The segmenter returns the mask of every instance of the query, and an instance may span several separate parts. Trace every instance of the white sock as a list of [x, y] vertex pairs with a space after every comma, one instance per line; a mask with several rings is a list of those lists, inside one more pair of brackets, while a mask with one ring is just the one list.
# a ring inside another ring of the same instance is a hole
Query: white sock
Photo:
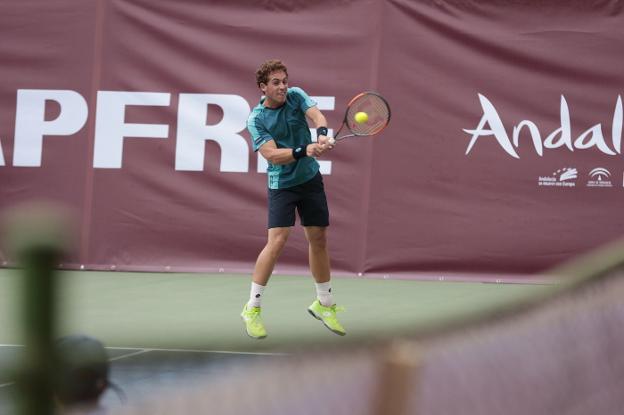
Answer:
[[261, 299], [265, 286], [260, 285], [253, 282], [252, 281], [251, 287], [250, 298], [248, 303], [248, 307], [261, 307]]
[[331, 285], [329, 281], [325, 283], [315, 283], [318, 298], [321, 304], [322, 305], [328, 307], [334, 305], [331, 292]]

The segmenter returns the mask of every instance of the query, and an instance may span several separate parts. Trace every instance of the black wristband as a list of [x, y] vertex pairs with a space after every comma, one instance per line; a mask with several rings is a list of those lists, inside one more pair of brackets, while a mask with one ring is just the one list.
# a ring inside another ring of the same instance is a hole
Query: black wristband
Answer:
[[297, 147], [292, 150], [292, 155], [295, 160], [297, 160], [303, 157], [307, 157], [307, 143], [306, 145], [300, 146]]
[[327, 127], [319, 127], [316, 129], [317, 135], [317, 137], [322, 135], [327, 137], [328, 131]]

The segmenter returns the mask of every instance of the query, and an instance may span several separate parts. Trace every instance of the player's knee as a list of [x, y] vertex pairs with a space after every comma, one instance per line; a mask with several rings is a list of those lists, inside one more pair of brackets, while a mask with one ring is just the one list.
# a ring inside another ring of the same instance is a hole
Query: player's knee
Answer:
[[310, 246], [314, 249], [325, 249], [327, 245], [327, 240], [325, 232], [313, 232], [315, 233], [311, 233], [308, 235], [308, 239]]
[[271, 250], [276, 252], [279, 253], [283, 248], [285, 246], [288, 239], [288, 233], [281, 233], [273, 235], [269, 238], [268, 245]]

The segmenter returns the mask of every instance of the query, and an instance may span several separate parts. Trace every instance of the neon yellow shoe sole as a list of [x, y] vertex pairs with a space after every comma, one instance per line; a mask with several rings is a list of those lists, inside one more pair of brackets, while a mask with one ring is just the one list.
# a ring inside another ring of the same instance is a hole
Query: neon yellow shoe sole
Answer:
[[249, 310], [246, 303], [241, 313], [241, 317], [245, 325], [247, 335], [252, 338], [257, 339], [262, 339], [267, 337], [267, 333], [261, 318], [261, 307], [251, 307]]
[[342, 326], [337, 319], [336, 314], [337, 311], [342, 311], [343, 309], [335, 305], [328, 307], [324, 306], [320, 304], [319, 300], [315, 300], [308, 308], [308, 312], [315, 318], [323, 323], [329, 330], [338, 335], [342, 336], [346, 335], [346, 331]]

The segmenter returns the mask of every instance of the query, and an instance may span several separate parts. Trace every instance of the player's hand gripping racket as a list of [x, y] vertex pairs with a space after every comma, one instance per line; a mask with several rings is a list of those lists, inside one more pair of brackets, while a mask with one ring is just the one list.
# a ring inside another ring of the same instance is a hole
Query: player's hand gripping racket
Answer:
[[[346, 110], [343, 123], [337, 133], [335, 134], [336, 138], [329, 137], [329, 145], [335, 145], [337, 141], [350, 137], [371, 136], [379, 133], [389, 124], [391, 114], [390, 108], [386, 100], [380, 94], [373, 92], [364, 92], [355, 96], [349, 103]], [[346, 125], [348, 133], [339, 137], [340, 133]]]

